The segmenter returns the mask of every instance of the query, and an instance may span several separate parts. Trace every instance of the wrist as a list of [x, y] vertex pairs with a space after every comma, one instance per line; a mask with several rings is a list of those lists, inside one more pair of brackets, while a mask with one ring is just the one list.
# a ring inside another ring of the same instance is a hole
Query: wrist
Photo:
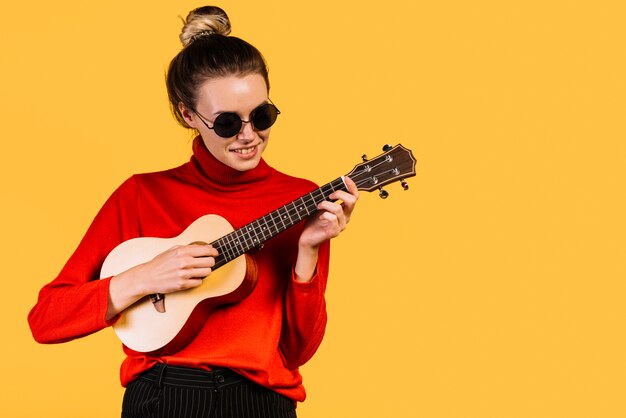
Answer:
[[144, 276], [141, 274], [142, 264], [112, 277], [111, 281], [117, 292], [121, 296], [126, 299], [132, 299], [137, 300], [151, 293], [148, 288], [148, 287], [142, 278]]
[[304, 244], [300, 244], [299, 247], [298, 255], [294, 269], [295, 277], [296, 281], [303, 282], [310, 282], [315, 273], [317, 265], [319, 246], [317, 245], [313, 246]]
[[139, 266], [114, 276], [110, 279], [109, 288], [109, 301], [107, 309], [106, 319], [109, 320], [116, 316], [129, 306], [144, 296], [148, 294], [142, 284], [141, 275], [136, 275], [136, 270]]

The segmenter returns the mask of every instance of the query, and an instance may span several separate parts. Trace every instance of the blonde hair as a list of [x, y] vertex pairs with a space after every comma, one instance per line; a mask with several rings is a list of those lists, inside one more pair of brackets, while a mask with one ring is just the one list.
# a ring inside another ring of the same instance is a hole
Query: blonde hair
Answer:
[[226, 36], [230, 34], [231, 30], [230, 20], [224, 11], [220, 8], [213, 6], [206, 6], [191, 11], [183, 21], [184, 25], [179, 38], [184, 47], [200, 37], [215, 34]]

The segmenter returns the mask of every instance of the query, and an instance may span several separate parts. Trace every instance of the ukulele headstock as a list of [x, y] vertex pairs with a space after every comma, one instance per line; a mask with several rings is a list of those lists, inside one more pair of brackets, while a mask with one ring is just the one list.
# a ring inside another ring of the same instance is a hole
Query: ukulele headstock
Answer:
[[371, 159], [367, 159], [365, 155], [362, 156], [363, 162], [355, 166], [351, 172], [347, 174], [356, 184], [359, 190], [371, 192], [378, 189], [380, 197], [384, 199], [388, 197], [388, 192], [381, 187], [399, 180], [404, 190], [408, 190], [408, 185], [405, 179], [416, 175], [415, 167], [416, 161], [410, 150], [399, 144], [393, 147], [387, 144], [383, 148], [384, 153], [377, 156]]

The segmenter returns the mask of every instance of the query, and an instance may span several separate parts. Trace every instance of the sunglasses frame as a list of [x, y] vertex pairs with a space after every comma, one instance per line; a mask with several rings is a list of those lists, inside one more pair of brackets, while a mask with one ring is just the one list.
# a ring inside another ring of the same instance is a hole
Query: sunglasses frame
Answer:
[[[250, 114], [250, 120], [243, 120], [237, 113], [233, 112], [225, 112], [221, 113], [216, 117], [214, 121], [210, 121], [198, 112], [194, 108], [190, 108], [198, 117], [209, 130], [214, 130], [216, 134], [222, 138], [226, 139], [231, 138], [235, 136], [240, 132], [242, 128], [244, 123], [250, 123], [254, 130], [258, 130], [253, 121], [255, 114], [257, 110], [264, 106], [272, 106], [276, 111], [276, 118], [272, 124], [263, 130], [269, 129], [275, 123], [277, 118], [281, 113], [280, 111], [270, 99], [268, 99], [268, 102], [262, 104], [256, 107]], [[234, 134], [229, 136], [224, 136], [215, 130], [215, 123], [219, 117], [226, 114], [231, 114], [237, 116], [239, 119], [240, 126]], [[208, 125], [207, 121], [213, 124], [213, 127]]]

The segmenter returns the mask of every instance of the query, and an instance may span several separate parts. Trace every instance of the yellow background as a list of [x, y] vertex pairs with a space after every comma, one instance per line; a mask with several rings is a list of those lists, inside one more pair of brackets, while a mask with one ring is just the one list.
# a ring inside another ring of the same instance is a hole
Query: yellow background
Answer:
[[[365, 192], [347, 232], [335, 241], [328, 297], [330, 319], [325, 340], [316, 356], [302, 370], [310, 398], [298, 407], [299, 417], [626, 417], [625, 309], [625, 114], [626, 106], [625, 9], [622, 1], [327, 1], [264, 1], [217, 1], [230, 14], [235, 34], [255, 44], [269, 60], [273, 99], [283, 113], [273, 131], [266, 159], [278, 169], [323, 183], [349, 171], [364, 153], [374, 157], [385, 143], [403, 143], [418, 158], [418, 173], [407, 192], [393, 184], [387, 201]], [[40, 287], [56, 275], [108, 195], [131, 173], [169, 168], [188, 160], [191, 138], [169, 115], [164, 84], [164, 68], [178, 50], [179, 16], [202, 4], [194, 1], [35, 1], [10, 2], [0, 5], [2, 252], [0, 403], [5, 417], [118, 417], [123, 392], [117, 380], [122, 351], [111, 329], [61, 346], [42, 346], [33, 342], [25, 319]]]

